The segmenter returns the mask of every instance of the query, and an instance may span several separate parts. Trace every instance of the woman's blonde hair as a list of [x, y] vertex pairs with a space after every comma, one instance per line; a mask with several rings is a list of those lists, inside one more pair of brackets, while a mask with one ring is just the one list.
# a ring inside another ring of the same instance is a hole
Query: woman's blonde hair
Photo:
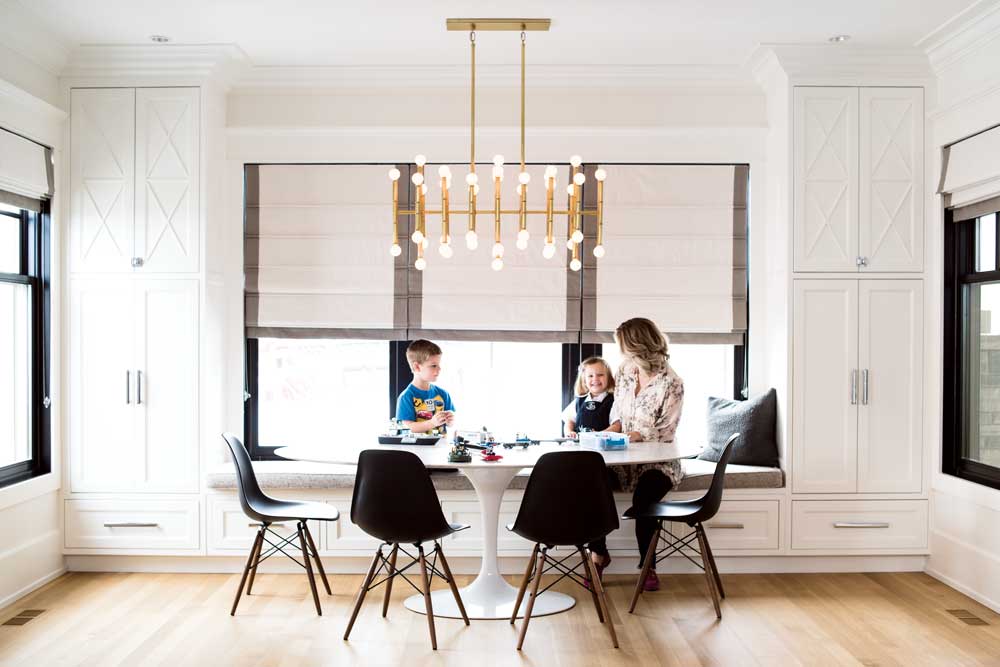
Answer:
[[607, 391], [611, 394], [614, 390], [615, 384], [612, 371], [607, 363], [603, 358], [597, 356], [593, 356], [584, 360], [578, 367], [578, 374], [575, 386], [575, 395], [582, 396], [589, 394], [585, 379], [585, 371], [586, 367], [599, 364], [603, 366], [607, 377]]
[[633, 361], [637, 366], [648, 374], [655, 374], [665, 369], [669, 358], [667, 338], [651, 320], [644, 318], [632, 318], [620, 324], [616, 330], [614, 336], [623, 355]]

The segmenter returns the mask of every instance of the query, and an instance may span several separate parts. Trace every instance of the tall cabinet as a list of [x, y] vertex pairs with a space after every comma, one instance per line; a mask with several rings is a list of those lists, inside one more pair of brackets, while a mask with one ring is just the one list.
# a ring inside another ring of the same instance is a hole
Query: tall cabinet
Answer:
[[923, 88], [894, 87], [799, 87], [793, 88], [792, 368], [791, 445], [791, 547], [794, 552], [920, 552], [927, 548], [927, 512], [923, 470], [923, 305], [924, 227]]
[[200, 461], [199, 384], [201, 207], [200, 92], [198, 88], [109, 88], [72, 90], [70, 207], [68, 261], [69, 364], [68, 493], [66, 500], [66, 549], [88, 553], [155, 544], [168, 551], [200, 547]]

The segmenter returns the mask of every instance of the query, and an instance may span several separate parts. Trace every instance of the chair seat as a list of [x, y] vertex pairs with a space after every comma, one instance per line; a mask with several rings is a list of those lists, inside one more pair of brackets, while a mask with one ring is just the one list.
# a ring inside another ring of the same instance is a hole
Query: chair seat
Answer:
[[269, 498], [263, 499], [254, 499], [251, 504], [251, 508], [258, 514], [260, 520], [271, 522], [284, 521], [312, 520], [323, 521], [336, 521], [339, 517], [339, 511], [333, 506], [326, 503], [305, 501], [291, 501]]
[[667, 520], [684, 522], [689, 521], [697, 522], [698, 516], [704, 509], [704, 504], [701, 499], [682, 501], [667, 501], [655, 503], [644, 507], [631, 507], [623, 514], [623, 518], [628, 519], [646, 518]]

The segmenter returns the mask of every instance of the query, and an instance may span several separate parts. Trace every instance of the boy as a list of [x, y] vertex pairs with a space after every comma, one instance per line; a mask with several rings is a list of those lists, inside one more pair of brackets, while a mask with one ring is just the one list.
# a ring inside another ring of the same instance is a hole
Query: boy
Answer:
[[440, 428], [443, 432], [445, 426], [454, 423], [454, 408], [450, 395], [442, 389], [432, 384], [437, 378], [440, 372], [441, 348], [431, 341], [421, 339], [411, 342], [406, 351], [407, 360], [413, 373], [413, 380], [397, 398], [396, 418], [414, 433], [425, 433]]

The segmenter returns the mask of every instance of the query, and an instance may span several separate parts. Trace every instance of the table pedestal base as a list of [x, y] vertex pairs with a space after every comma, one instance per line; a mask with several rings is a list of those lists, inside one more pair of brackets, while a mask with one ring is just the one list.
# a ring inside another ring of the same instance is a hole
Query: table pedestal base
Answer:
[[[517, 589], [504, 582], [496, 582], [492, 585], [477, 585], [479, 579], [468, 587], [459, 589], [468, 617], [473, 620], [487, 620], [510, 619], [516, 598]], [[532, 617], [560, 613], [573, 607], [576, 601], [572, 596], [553, 591], [548, 591], [539, 595], [533, 606]], [[450, 588], [432, 591], [433, 612], [436, 617], [453, 618], [462, 618]], [[405, 600], [404, 605], [410, 610], [421, 614], [426, 613], [425, 601], [422, 595], [413, 595]], [[523, 617], [530, 594], [530, 589], [526, 593], [516, 617]]]

